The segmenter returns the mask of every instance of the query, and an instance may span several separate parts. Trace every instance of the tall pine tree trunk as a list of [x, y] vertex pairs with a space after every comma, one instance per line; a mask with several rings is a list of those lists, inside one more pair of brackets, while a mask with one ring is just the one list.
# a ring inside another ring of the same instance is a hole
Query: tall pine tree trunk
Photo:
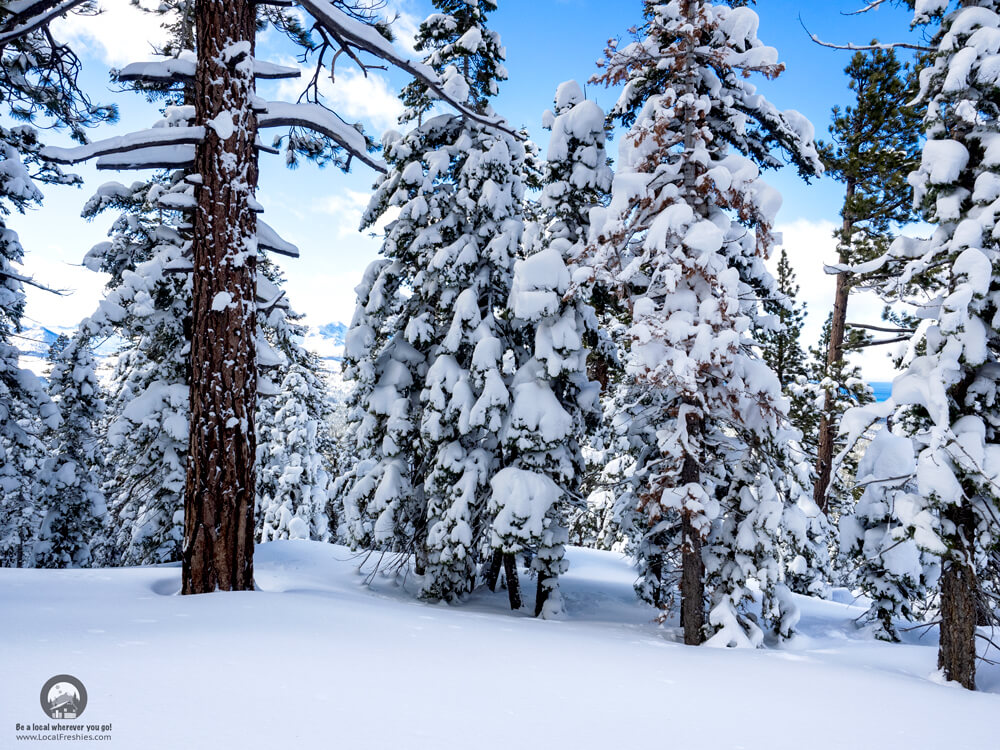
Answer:
[[251, 108], [254, 85], [252, 64], [255, 30], [255, 4], [246, 0], [198, 0], [195, 7], [198, 63], [195, 85], [196, 122], [206, 127], [205, 140], [196, 148], [196, 172], [200, 177], [194, 226], [194, 265], [190, 447], [187, 470], [182, 585], [183, 594], [253, 589], [254, 469], [255, 448], [254, 418], [257, 382], [255, 349], [256, 217], [249, 204], [257, 183], [256, 117]]
[[[681, 607], [680, 618], [684, 633], [684, 642], [688, 645], [700, 645], [704, 639], [705, 614], [704, 607], [704, 563], [702, 557], [702, 539], [700, 531], [694, 528], [689, 513], [683, 513], [682, 518], [682, 540]], [[687, 455], [682, 469], [681, 480], [682, 485], [700, 482], [700, 474], [695, 460]]]
[[[831, 480], [831, 476], [835, 437], [839, 426], [832, 417], [833, 403], [837, 394], [825, 393], [824, 408], [820, 419], [816, 470], [817, 478], [814, 487], [814, 499], [819, 508], [825, 512], [827, 508], [827, 493]], [[836, 291], [827, 356], [827, 373], [832, 372], [837, 363], [843, 358], [843, 345], [845, 337], [847, 311], [850, 289], [847, 274], [841, 273], [836, 276]], [[842, 229], [841, 245], [843, 249], [850, 241], [853, 225], [853, 219], [849, 211], [856, 189], [856, 182], [854, 178], [847, 178], [844, 217]], [[838, 259], [841, 264], [848, 262], [846, 254], [842, 248]]]
[[[958, 558], [944, 561], [941, 584], [941, 616], [938, 667], [944, 671], [946, 680], [955, 681], [970, 690], [975, 690], [977, 602], [977, 585], [974, 571], [964, 560], [964, 548], [954, 552]], [[949, 520], [956, 523], [958, 537], [971, 536], [974, 532], [974, 521], [971, 510], [966, 506], [954, 512]]]
[[503, 553], [503, 566], [505, 574], [510, 606], [512, 610], [519, 610], [522, 605], [519, 580], [515, 555], [512, 553]]
[[495, 592], [503, 562], [504, 553], [499, 549], [495, 549], [492, 554], [486, 577], [486, 583], [491, 592]]
[[704, 611], [704, 565], [701, 555], [702, 540], [699, 533], [693, 529], [689, 516], [685, 514], [682, 518], [682, 532], [684, 541], [682, 547], [681, 610], [680, 617], [684, 635], [684, 642], [688, 645], [700, 645], [704, 639], [705, 616]]
[[[689, 512], [683, 512], [682, 517], [681, 625], [684, 631], [684, 640], [686, 645], [698, 645], [703, 642], [705, 621], [704, 604], [704, 565], [701, 552], [702, 543], [701, 532], [694, 528]], [[708, 213], [704, 198], [698, 189], [698, 176], [699, 166], [693, 154], [696, 146], [695, 129], [702, 115], [696, 108], [685, 107], [684, 134], [684, 187], [686, 200], [703, 217], [707, 217]], [[685, 84], [684, 93], [690, 96], [696, 96], [699, 74], [694, 52], [695, 48], [700, 41], [702, 34], [696, 23], [691, 30], [691, 38], [686, 40], [685, 57]], [[680, 477], [681, 485], [700, 484], [700, 468], [692, 455], [685, 455]], [[689, 414], [687, 426], [688, 435], [696, 441], [703, 427], [700, 418]], [[693, 9], [689, 0], [683, 0], [681, 9], [684, 17], [694, 20]]]

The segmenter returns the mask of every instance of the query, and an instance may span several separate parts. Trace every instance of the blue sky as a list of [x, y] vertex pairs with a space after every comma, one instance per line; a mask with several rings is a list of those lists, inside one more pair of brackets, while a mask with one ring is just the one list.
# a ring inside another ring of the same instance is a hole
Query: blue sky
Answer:
[[[286, 170], [280, 157], [263, 157], [260, 194], [267, 222], [302, 249], [300, 260], [283, 259], [291, 302], [315, 325], [351, 319], [353, 288], [379, 248], [377, 240], [357, 232], [357, 224], [375, 175], [360, 165], [350, 174], [305, 164], [295, 171]], [[544, 150], [546, 134], [539, 124], [558, 84], [572, 78], [585, 82], [594, 73], [608, 37], [628, 38], [628, 28], [642, 20], [640, 0], [501, 0], [490, 24], [501, 33], [508, 52], [509, 77], [496, 102], [496, 109], [516, 125], [525, 126]], [[761, 0], [760, 39], [777, 48], [788, 69], [777, 81], [760, 81], [760, 90], [780, 108], [799, 110], [813, 122], [820, 137], [825, 137], [832, 105], [850, 103], [844, 69], [851, 53], [819, 47], [810, 40], [798, 20], [831, 42], [916, 39], [907, 12], [889, 7], [856, 17], [843, 14], [864, 5], [858, 0], [815, 2]], [[40, 279], [75, 292], [61, 299], [31, 291], [28, 311], [31, 321], [47, 325], [73, 325], [96, 305], [104, 279], [77, 266], [87, 249], [105, 238], [111, 215], [89, 224], [78, 218], [83, 202], [103, 181], [139, 179], [135, 174], [98, 173], [87, 165], [78, 169], [88, 182], [83, 190], [47, 187], [45, 206], [25, 217], [12, 217], [11, 227], [19, 231], [28, 254], [26, 269]], [[136, 95], [116, 92], [108, 82], [108, 67], [150, 58], [148, 40], [157, 34], [156, 21], [129, 7], [128, 0], [100, 0], [106, 12], [97, 19], [70, 18], [56, 32], [73, 40], [84, 62], [86, 86], [96, 100], [117, 102], [123, 111], [121, 124], [93, 132], [95, 139], [150, 126], [159, 114]], [[830, 233], [837, 222], [842, 195], [840, 185], [827, 178], [806, 185], [789, 169], [766, 177], [785, 196], [778, 222], [812, 312], [803, 337], [811, 344], [832, 303], [833, 283], [821, 270], [834, 249]], [[407, 79], [391, 72], [372, 72], [367, 80], [356, 70], [339, 65], [336, 83], [327, 87], [331, 100], [345, 119], [362, 121], [374, 137], [393, 124], [399, 108], [394, 94]], [[399, 15], [400, 46], [407, 48], [415, 26], [432, 8], [427, 0], [392, 0], [391, 6]], [[272, 36], [260, 41], [258, 57], [287, 61], [292, 51]], [[883, 379], [892, 371], [882, 356], [869, 356], [864, 366], [869, 379]], [[273, 98], [295, 94], [298, 83], [263, 84], [261, 94]], [[854, 301], [851, 318], [875, 317], [880, 306], [872, 299]], [[587, 94], [606, 109], [613, 104], [616, 93], [591, 84]], [[69, 140], [61, 133], [51, 133], [48, 140], [61, 145]]]

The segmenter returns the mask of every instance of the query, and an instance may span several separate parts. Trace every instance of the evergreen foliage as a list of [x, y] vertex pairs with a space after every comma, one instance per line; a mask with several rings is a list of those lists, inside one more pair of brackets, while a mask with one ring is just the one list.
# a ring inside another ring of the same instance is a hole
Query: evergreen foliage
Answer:
[[[724, 645], [760, 645], [763, 633], [745, 611], [755, 596], [747, 586], [752, 577], [763, 591], [763, 621], [786, 635], [795, 621], [783, 579], [781, 538], [803, 542], [804, 510], [781, 497], [799, 498], [804, 492], [783, 448], [787, 442], [785, 409], [775, 373], [753, 351], [748, 333], [761, 326], [763, 300], [777, 298], [773, 279], [762, 265], [771, 242], [771, 225], [780, 200], [759, 178], [759, 169], [781, 165], [778, 149], [807, 176], [821, 169], [808, 123], [798, 113], [779, 112], [744, 77], [757, 72], [771, 79], [782, 71], [774, 51], [757, 40], [758, 16], [747, 8], [733, 8], [692, 1], [645, 5], [645, 21], [633, 43], [608, 50], [602, 82], [625, 87], [611, 116], [630, 129], [623, 139], [611, 202], [593, 233], [592, 276], [618, 290], [631, 307], [626, 371], [643, 389], [654, 448], [633, 472], [645, 533], [639, 548], [642, 582], [639, 588], [661, 606], [668, 604], [679, 573], [682, 623], [687, 643], [699, 643], [707, 636]], [[703, 615], [703, 595], [710, 599], [708, 623]]]
[[[879, 284], [878, 273], [845, 273], [847, 266], [856, 268], [884, 253], [900, 226], [913, 218], [912, 198], [906, 176], [918, 161], [920, 109], [912, 103], [916, 95], [916, 70], [900, 62], [892, 49], [876, 49], [866, 53], [856, 53], [845, 70], [856, 102], [842, 110], [835, 106], [830, 131], [834, 142], [821, 145], [821, 154], [828, 173], [845, 184], [845, 199], [841, 214], [843, 222], [837, 234], [840, 269], [829, 330], [824, 333], [824, 349], [817, 353], [817, 378], [822, 387], [817, 442], [815, 500], [826, 512], [836, 514], [845, 499], [834, 458], [839, 449], [837, 434], [845, 406], [844, 394], [861, 395], [859, 385], [850, 380], [851, 367], [844, 361], [852, 350], [875, 345], [851, 329], [847, 319], [851, 291]], [[897, 332], [905, 337], [915, 320], [898, 321], [887, 308], [883, 318], [901, 326]], [[900, 339], [882, 338], [890, 343]]]
[[64, 340], [60, 349], [54, 355], [49, 378], [49, 393], [59, 410], [61, 423], [46, 436], [48, 453], [38, 477], [40, 511], [43, 515], [34, 552], [36, 566], [53, 568], [88, 567], [101, 560], [104, 541], [105, 500], [93, 468], [98, 460], [95, 427], [103, 412], [104, 404], [85, 322], [72, 340]]
[[889, 403], [852, 412], [848, 432], [856, 439], [878, 418], [892, 416], [892, 428], [868, 447], [857, 481], [866, 488], [853, 522], [843, 534], [846, 548], [863, 551], [862, 578], [875, 600], [871, 614], [890, 638], [894, 634], [886, 622], [892, 614], [905, 614], [923, 585], [940, 591], [941, 633], [939, 664], [946, 678], [971, 689], [975, 687], [975, 627], [980, 611], [980, 581], [989, 571], [998, 536], [998, 495], [994, 478], [1000, 470], [1000, 449], [997, 445], [998, 347], [997, 265], [1000, 261], [995, 229], [1000, 211], [998, 186], [991, 149], [999, 136], [993, 61], [1000, 38], [1000, 4], [962, 2], [942, 16], [930, 66], [920, 74], [920, 97], [926, 105], [925, 138], [919, 168], [909, 176], [916, 204], [934, 231], [928, 239], [898, 238], [875, 265], [885, 278], [879, 289], [887, 301], [911, 305], [925, 322], [910, 340], [904, 373], [895, 379]]
[[[114, 107], [92, 104], [77, 82], [81, 63], [71, 48], [55, 39], [45, 23], [28, 32], [8, 38], [0, 51], [0, 99], [4, 104], [5, 123], [0, 124], [0, 561], [9, 565], [30, 565], [34, 557], [31, 548], [41, 520], [41, 510], [36, 507], [37, 489], [30, 484], [44, 458], [43, 432], [58, 425], [58, 413], [36, 377], [20, 367], [16, 337], [20, 335], [25, 302], [24, 283], [37, 284], [17, 271], [25, 253], [16, 232], [8, 226], [8, 215], [42, 203], [40, 184], [78, 184], [81, 178], [67, 174], [40, 153], [42, 146], [38, 128], [66, 128], [74, 139], [84, 143], [86, 129], [99, 123], [114, 121], [118, 115]], [[93, 10], [89, 3], [79, 10]]]

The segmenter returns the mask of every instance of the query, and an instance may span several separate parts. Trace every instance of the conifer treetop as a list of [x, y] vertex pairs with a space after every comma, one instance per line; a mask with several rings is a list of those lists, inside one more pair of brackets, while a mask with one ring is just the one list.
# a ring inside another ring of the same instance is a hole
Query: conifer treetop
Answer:
[[605, 71], [592, 80], [610, 85], [624, 84], [624, 89], [610, 115], [624, 126], [631, 126], [651, 100], [663, 100], [664, 106], [672, 107], [684, 93], [697, 96], [707, 124], [716, 137], [752, 159], [762, 168], [777, 168], [785, 164], [775, 151], [781, 152], [805, 178], [824, 171], [813, 141], [815, 132], [807, 119], [795, 110], [781, 111], [757, 93], [756, 86], [748, 80], [755, 73], [772, 80], [785, 71], [775, 48], [765, 45], [757, 36], [759, 17], [751, 8], [711, 4], [702, 0], [674, 0], [666, 4], [645, 0], [645, 23], [634, 30], [635, 41], [620, 49], [616, 40], [610, 40], [603, 60], [598, 64]]

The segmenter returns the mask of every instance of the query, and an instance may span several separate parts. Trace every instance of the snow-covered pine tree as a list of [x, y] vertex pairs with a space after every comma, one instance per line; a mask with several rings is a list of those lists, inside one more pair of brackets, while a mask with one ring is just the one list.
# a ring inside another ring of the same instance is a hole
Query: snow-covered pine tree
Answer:
[[[41, 510], [38, 506], [37, 488], [30, 479], [40, 472], [45, 456], [45, 446], [40, 436], [43, 427], [52, 428], [58, 425], [58, 410], [45, 395], [44, 389], [32, 373], [24, 370], [13, 370], [17, 375], [13, 382], [20, 389], [10, 389], [1, 394], [9, 399], [2, 407], [3, 432], [0, 436], [0, 567], [31, 567], [34, 561], [33, 548], [42, 519]], [[17, 365], [17, 356], [11, 356], [9, 362]]]
[[[405, 137], [390, 133], [384, 149], [391, 170], [378, 186], [363, 223], [368, 226], [392, 207], [400, 207], [399, 217], [388, 226], [383, 258], [370, 267], [359, 290], [359, 306], [347, 343], [345, 374], [359, 382], [354, 402], [360, 460], [358, 478], [345, 503], [346, 530], [354, 542], [414, 552], [423, 575], [421, 595], [455, 602], [473, 589], [488, 538], [490, 478], [503, 466], [499, 433], [510, 403], [509, 384], [517, 365], [509, 324], [502, 314], [510, 294], [514, 261], [522, 233], [526, 150], [511, 132], [481, 125], [496, 118], [489, 101], [506, 75], [499, 35], [485, 27], [485, 15], [496, 7], [494, 1], [436, 0], [436, 12], [419, 27], [416, 45], [454, 98], [478, 116], [475, 120], [446, 114], [427, 118], [433, 93], [422, 78], [404, 89], [405, 121], [418, 123]], [[413, 290], [406, 300], [397, 293], [404, 283]], [[514, 557], [508, 552], [508, 576]]]
[[[189, 168], [182, 167], [127, 186], [115, 182], [102, 185], [85, 206], [83, 215], [90, 220], [107, 210], [120, 211], [109, 232], [110, 240], [93, 248], [83, 262], [90, 268], [110, 274], [108, 297], [90, 320], [104, 338], [113, 337], [121, 341], [105, 428], [108, 456], [105, 485], [109, 502], [109, 532], [112, 542], [107, 561], [119, 564], [148, 564], [180, 560], [183, 531], [184, 485], [188, 451], [189, 420], [191, 287], [189, 254], [193, 228], [185, 212], [194, 197]], [[143, 78], [143, 64], [117, 71], [115, 76], [155, 101], [163, 102], [163, 117], [153, 129], [190, 127], [193, 115], [191, 79], [182, 74], [193, 61], [193, 5], [187, 0], [161, 4], [157, 9], [171, 34], [160, 54], [170, 60], [163, 75]], [[287, 302], [283, 291], [268, 280], [269, 263], [263, 259], [265, 270], [257, 284], [258, 322], [265, 333], [275, 334], [284, 320]], [[258, 360], [271, 367], [279, 358], [265, 342], [258, 342]], [[260, 243], [262, 253], [269, 242], [285, 253], [296, 250], [269, 234]]]
[[[864, 465], [878, 467], [878, 479], [893, 491], [889, 524], [881, 522], [884, 512], [866, 511], [851, 539], [862, 538], [875, 574], [880, 564], [896, 581], [908, 577], [940, 587], [940, 643], [938, 664], [947, 680], [975, 689], [977, 603], [980, 581], [1000, 536], [998, 521], [1000, 464], [998, 383], [1000, 370], [997, 275], [1000, 264], [997, 230], [1000, 207], [1000, 181], [996, 174], [1000, 115], [994, 94], [998, 78], [992, 62], [1000, 50], [1000, 2], [917, 3], [915, 22], [941, 18], [931, 63], [920, 75], [920, 99], [926, 104], [925, 141], [919, 168], [909, 176], [916, 204], [935, 231], [928, 240], [896, 239], [880, 262], [862, 267], [880, 266], [885, 279], [880, 291], [888, 300], [913, 304], [924, 321], [912, 339], [905, 371], [894, 380], [891, 399], [884, 408], [868, 408], [851, 416], [851, 436], [859, 436], [870, 422], [895, 410], [891, 438], [873, 442], [865, 454]], [[897, 550], [911, 539], [915, 548], [936, 561], [935, 566], [921, 565], [920, 555], [900, 556]], [[888, 586], [870, 585], [879, 606]]]
[[[382, 252], [388, 257], [370, 264], [358, 288], [358, 307], [346, 337], [343, 365], [344, 378], [354, 384], [348, 400], [349, 432], [352, 457], [356, 464], [342, 490], [342, 512], [339, 521], [340, 535], [355, 549], [372, 549], [415, 555], [417, 574], [423, 574], [425, 566], [426, 503], [424, 499], [422, 467], [424, 460], [419, 434], [420, 405], [419, 396], [425, 373], [426, 351], [433, 339], [430, 309], [422, 309], [422, 297], [417, 293], [405, 298], [399, 287], [418, 276], [420, 249], [411, 245], [427, 224], [423, 221], [435, 207], [433, 192], [427, 196], [428, 213], [416, 216], [405, 208], [407, 188], [397, 194], [403, 205], [399, 218], [388, 225]], [[401, 172], [395, 168], [393, 146], [385, 150], [391, 167], [386, 180], [399, 180]], [[364, 221], [374, 221], [371, 208]], [[386, 209], [382, 206], [374, 207], [375, 213]]]
[[36, 566], [54, 568], [87, 567], [101, 561], [104, 542], [105, 500], [94, 472], [97, 442], [94, 428], [103, 412], [104, 404], [90, 345], [88, 321], [84, 321], [76, 335], [55, 352], [49, 378], [49, 394], [59, 410], [62, 422], [47, 435], [48, 455], [37, 478], [40, 510], [44, 514], [34, 550]]
[[42, 196], [37, 184], [76, 184], [80, 178], [62, 173], [58, 167], [40, 154], [41, 143], [35, 126], [67, 128], [74, 139], [85, 143], [85, 128], [116, 117], [116, 109], [91, 103], [77, 83], [80, 63], [72, 49], [57, 40], [48, 28], [49, 22], [62, 13], [91, 9], [93, 4], [75, 0], [58, 3], [0, 3], [0, 95], [8, 121], [0, 126], [0, 559], [6, 565], [31, 565], [31, 547], [40, 517], [32, 487], [25, 480], [36, 475], [44, 449], [39, 437], [45, 428], [55, 428], [59, 415], [36, 377], [19, 366], [19, 350], [13, 339], [20, 334], [24, 305], [24, 283], [35, 284], [17, 271], [25, 252], [16, 233], [7, 224], [6, 216], [40, 203]]
[[782, 468], [782, 477], [777, 486], [784, 502], [796, 503], [802, 512], [797, 520], [806, 522], [804, 527], [790, 518], [786, 530], [788, 550], [794, 550], [787, 560], [786, 580], [790, 588], [797, 593], [825, 595], [833, 575], [830, 557], [832, 528], [822, 511], [811, 498], [811, 492], [817, 447], [818, 413], [817, 402], [824, 392], [809, 377], [809, 362], [800, 342], [807, 306], [797, 301], [799, 288], [785, 248], [781, 248], [776, 271], [776, 297], [764, 301], [763, 310], [771, 315], [763, 318], [763, 326], [755, 333], [764, 360], [775, 372], [783, 395], [789, 402], [788, 421], [801, 435], [775, 447], [774, 454]]
[[[110, 508], [110, 533], [114, 543], [110, 561], [120, 564], [149, 564], [179, 560], [183, 533], [183, 489], [187, 455], [189, 322], [191, 299], [190, 277], [183, 272], [190, 227], [181, 213], [167, 208], [189, 189], [183, 169], [128, 187], [113, 182], [102, 186], [86, 206], [83, 215], [92, 218], [107, 210], [122, 211], [112, 226], [110, 241], [97, 245], [84, 260], [89, 267], [111, 274], [108, 296], [91, 318], [103, 338], [114, 336], [122, 342], [112, 380], [112, 398], [105, 424], [107, 439], [106, 486]], [[296, 361], [307, 389], [306, 409], [318, 427], [298, 449], [312, 467], [325, 439], [325, 390], [318, 362], [295, 342], [299, 330], [287, 318], [287, 301], [272, 263], [262, 256], [262, 275], [258, 279], [258, 319], [262, 334], [257, 351], [258, 361], [264, 369]], [[260, 446], [267, 453], [270, 440], [286, 440], [271, 422], [273, 400], [262, 399], [259, 418], [268, 437]], [[326, 480], [320, 471], [309, 495], [317, 500]], [[271, 397], [279, 392], [273, 387], [267, 391]]]
[[168, 209], [171, 200], [190, 192], [182, 170], [128, 186], [112, 182], [101, 186], [84, 208], [84, 217], [93, 218], [108, 210], [120, 211], [109, 232], [110, 240], [93, 247], [84, 260], [86, 267], [111, 274], [106, 296], [90, 319], [95, 339], [115, 337], [121, 342], [111, 381], [107, 413], [103, 424], [104, 484], [108, 507], [108, 563], [130, 565], [154, 564], [179, 560], [183, 535], [183, 490], [188, 447], [189, 324], [191, 291], [189, 275], [170, 271], [183, 265], [191, 226], [178, 211]]
[[[20, 332], [25, 302], [23, 283], [27, 281], [14, 267], [23, 259], [23, 250], [17, 235], [0, 219], [0, 564], [19, 567], [30, 566], [33, 560], [32, 546], [40, 519], [31, 484], [25, 480], [37, 473], [45, 449], [39, 439], [42, 428], [39, 419], [50, 429], [58, 424], [58, 414], [35, 375], [19, 366], [20, 353], [14, 339]], [[7, 216], [12, 208], [23, 211], [27, 205], [41, 201], [41, 194], [32, 179], [20, 154], [30, 152], [26, 142], [36, 143], [34, 130], [24, 129], [18, 134], [0, 129], [0, 213]], [[15, 140], [22, 140], [20, 149], [11, 143]]]
[[[785, 409], [776, 376], [754, 351], [750, 334], [760, 323], [762, 300], [774, 297], [774, 282], [763, 263], [772, 241], [770, 229], [781, 198], [759, 179], [759, 168], [780, 166], [779, 149], [807, 176], [821, 169], [809, 124], [798, 112], [781, 112], [759, 95], [747, 77], [757, 72], [771, 79], [782, 71], [775, 50], [757, 39], [758, 18], [752, 10], [686, 0], [662, 4], [648, 1], [636, 41], [620, 49], [612, 43], [599, 80], [609, 85], [626, 84], [611, 116], [630, 129], [622, 141], [610, 205], [595, 225], [591, 274], [619, 290], [631, 310], [627, 370], [652, 395], [657, 455], [644, 466], [642, 508], [648, 519], [647, 538], [655, 540], [659, 560], [643, 569], [644, 577], [659, 575], [658, 589], [672, 573], [662, 566], [665, 545], [680, 555], [681, 622], [687, 643], [759, 644], [764, 633], [745, 613], [752, 599], [751, 578], [759, 583], [763, 598], [762, 621], [787, 634], [793, 618], [784, 593], [778, 537], [802, 511], [783, 503], [775, 484], [793, 480], [770, 452], [784, 444]], [[711, 611], [705, 623], [705, 594]]]
[[[882, 255], [900, 225], [912, 220], [914, 213], [906, 175], [916, 167], [919, 156], [920, 109], [912, 104], [916, 91], [916, 76], [910, 67], [900, 62], [892, 48], [856, 53], [845, 70], [856, 101], [852, 106], [833, 108], [832, 143], [819, 146], [827, 173], [845, 184], [842, 228], [837, 231], [839, 264], [858, 264]], [[844, 395], [859, 389], [842, 376], [851, 369], [844, 359], [854, 346], [871, 344], [858, 341], [846, 321], [851, 290], [878, 283], [871, 275], [841, 273], [837, 275], [834, 307], [825, 339], [826, 349], [820, 378], [824, 394], [819, 419], [814, 500], [826, 512], [831, 499], [843, 501], [843, 496], [831, 496], [838, 429], [843, 410]], [[876, 328], [892, 332], [883, 325]]]
[[923, 551], [914, 538], [908, 538], [899, 525], [894, 509], [897, 505], [908, 506], [919, 501], [919, 487], [913, 479], [915, 467], [913, 445], [907, 437], [879, 429], [856, 467], [856, 481], [862, 492], [855, 506], [840, 519], [840, 545], [851, 572], [848, 582], [864, 591], [873, 601], [864, 619], [875, 636], [882, 640], [899, 641], [899, 634], [894, 619], [913, 620], [913, 604], [923, 600], [939, 575], [940, 567], [933, 555]]
[[790, 401], [789, 420], [804, 435], [800, 446], [815, 461], [815, 456], [818, 419], [815, 406], [815, 394], [808, 381], [808, 362], [806, 353], [800, 342], [802, 329], [806, 316], [806, 304], [798, 302], [799, 285], [788, 258], [787, 249], [782, 246], [776, 271], [776, 283], [777, 299], [765, 301], [765, 310], [777, 318], [775, 328], [766, 327], [757, 334], [761, 348], [764, 361], [774, 370], [785, 396]]
[[[269, 352], [258, 347], [258, 367], [274, 366], [275, 393], [260, 397], [257, 409], [258, 433], [256, 537], [259, 541], [293, 538], [329, 541], [331, 535], [330, 520], [327, 513], [330, 483], [327, 454], [330, 450], [330, 397], [325, 380], [325, 370], [319, 358], [300, 344], [305, 327], [297, 323], [299, 317], [284, 307], [275, 306], [269, 310], [261, 309], [258, 313], [263, 340], [269, 344]], [[259, 260], [260, 277], [281, 290], [283, 279], [273, 262], [265, 256]]]
[[[255, 216], [261, 209], [254, 196], [258, 175], [258, 129], [290, 126], [310, 131], [315, 135], [304, 141], [293, 133], [288, 146], [321, 157], [329, 150], [350, 155], [342, 163], [346, 168], [354, 158], [379, 170], [385, 166], [370, 155], [369, 139], [319, 102], [318, 73], [301, 102], [264, 102], [255, 94], [255, 79], [298, 77], [300, 70], [253, 59], [257, 33], [271, 24], [307, 47], [305, 58], [315, 52], [319, 69], [343, 52], [361, 64], [358, 52], [373, 55], [423, 80], [431, 95], [449, 102], [469, 120], [494, 128], [500, 125], [465, 105], [430, 67], [409, 62], [395, 50], [367, 3], [300, 0], [299, 6], [312, 19], [291, 23], [287, 13], [248, 1], [204, 0], [193, 5], [195, 53], [129, 66], [121, 71], [118, 79], [150, 82], [193, 81], [193, 123], [170, 131], [146, 130], [78, 149], [51, 149], [47, 155], [68, 164], [98, 157], [100, 166], [122, 169], [192, 166], [193, 195], [179, 207], [194, 213], [188, 268], [193, 271], [190, 398], [191, 410], [190, 449], [187, 476], [182, 592], [191, 593], [252, 588], [255, 481], [256, 321], [256, 250], [263, 245], [294, 250]], [[321, 40], [314, 44], [308, 28], [316, 29]]]
[[585, 466], [581, 448], [588, 426], [599, 418], [599, 383], [588, 381], [586, 341], [598, 337], [597, 315], [586, 299], [570, 295], [571, 270], [582, 256], [589, 231], [589, 211], [601, 203], [610, 185], [611, 175], [605, 152], [605, 113], [593, 102], [586, 100], [577, 82], [562, 83], [555, 96], [555, 111], [545, 113], [543, 125], [552, 132], [544, 167], [538, 221], [531, 226], [525, 241], [527, 257], [516, 262], [509, 304], [513, 328], [524, 350], [523, 360], [511, 384], [513, 403], [500, 435], [507, 465], [491, 481], [490, 511], [496, 515], [493, 525], [493, 543], [498, 553], [511, 554], [526, 546], [534, 551], [531, 566], [538, 576], [535, 615], [555, 617], [564, 609], [558, 590], [558, 575], [565, 571], [564, 547], [568, 540], [568, 513], [573, 504], [579, 505], [579, 494]]
[[316, 373], [298, 361], [292, 361], [285, 369], [276, 395], [260, 403], [258, 417], [261, 427], [258, 445], [258, 539], [263, 542], [279, 539], [311, 539], [328, 542], [330, 536], [330, 524], [326, 512], [328, 497], [329, 475], [319, 448], [324, 421], [312, 414], [308, 404], [316, 394]]

